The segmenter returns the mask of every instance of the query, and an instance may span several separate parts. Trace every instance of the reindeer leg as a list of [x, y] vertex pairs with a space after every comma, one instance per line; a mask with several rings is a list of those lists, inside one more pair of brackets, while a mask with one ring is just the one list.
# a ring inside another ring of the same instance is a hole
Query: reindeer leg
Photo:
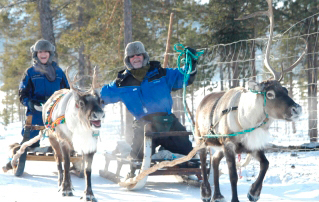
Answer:
[[72, 189], [72, 185], [70, 175], [70, 151], [69, 147], [66, 142], [63, 142], [60, 144], [64, 160], [64, 174], [62, 184], [62, 196], [73, 196]]
[[59, 192], [62, 184], [63, 175], [62, 162], [62, 156], [60, 148], [59, 143], [55, 137], [49, 136], [49, 141], [54, 151], [55, 160], [57, 164], [58, 174], [58, 182]]
[[269, 162], [266, 157], [264, 153], [264, 151], [257, 151], [252, 153], [253, 157], [259, 161], [260, 163], [260, 171], [257, 180], [253, 183], [247, 196], [250, 202], [251, 201], [257, 201], [260, 197], [260, 192], [261, 194], [263, 180], [267, 171], [269, 166]]
[[199, 151], [199, 152], [201, 164], [201, 171], [203, 179], [203, 180], [201, 184], [200, 189], [201, 197], [203, 202], [209, 202], [211, 198], [211, 189], [210, 185], [208, 181], [206, 163], [207, 154], [207, 150], [208, 149], [204, 148]]
[[90, 154], [85, 154], [83, 155], [84, 159], [85, 167], [84, 166], [85, 172], [86, 188], [84, 192], [85, 196], [80, 199], [87, 201], [97, 202], [97, 200], [94, 196], [92, 189], [91, 182], [91, 169], [93, 158], [93, 157], [95, 153], [88, 153]]
[[232, 194], [232, 198], [231, 202], [239, 202], [238, 198], [237, 189], [238, 176], [237, 174], [235, 156], [235, 145], [231, 142], [229, 141], [224, 144], [224, 150], [227, 163], [229, 171], [230, 182], [231, 184]]
[[225, 201], [224, 197], [221, 193], [220, 191], [219, 180], [219, 165], [221, 160], [224, 156], [224, 152], [220, 150], [218, 151], [216, 151], [213, 156], [212, 165], [214, 173], [214, 190], [213, 201], [216, 202], [221, 202]]

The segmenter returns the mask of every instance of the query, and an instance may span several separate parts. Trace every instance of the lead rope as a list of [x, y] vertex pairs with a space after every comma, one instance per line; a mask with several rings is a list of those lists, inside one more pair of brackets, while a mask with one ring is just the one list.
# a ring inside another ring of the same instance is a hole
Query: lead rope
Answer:
[[[191, 51], [186, 48], [181, 44], [176, 44], [175, 43], [174, 48], [175, 51], [180, 53], [178, 56], [177, 63], [178, 71], [179, 69], [180, 73], [184, 75], [183, 84], [183, 100], [184, 112], [189, 122], [192, 123], [192, 121], [190, 115], [187, 110], [186, 95], [186, 89], [189, 78], [193, 70], [192, 64], [192, 60], [198, 60], [199, 56], [201, 56], [204, 52], [204, 50], [198, 52], [194, 55]], [[194, 128], [193, 124], [191, 124], [191, 129], [194, 136]], [[184, 64], [184, 68], [182, 68], [180, 67], [181, 63]], [[181, 59], [181, 58], [185, 53], [185, 58]], [[179, 46], [182, 49], [178, 49]]]

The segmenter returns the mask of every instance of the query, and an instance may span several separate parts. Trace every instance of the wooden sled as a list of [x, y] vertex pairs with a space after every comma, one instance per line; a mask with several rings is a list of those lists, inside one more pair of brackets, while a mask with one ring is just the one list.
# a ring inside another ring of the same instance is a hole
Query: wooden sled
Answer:
[[[116, 183], [119, 183], [126, 180], [125, 177], [120, 175], [121, 171], [123, 165], [127, 164], [137, 169], [139, 169], [140, 173], [148, 169], [159, 162], [164, 161], [163, 159], [153, 159], [153, 161], [151, 157], [152, 145], [152, 140], [159, 137], [172, 136], [187, 136], [193, 134], [190, 132], [179, 131], [173, 132], [152, 132], [151, 128], [151, 124], [145, 125], [144, 142], [144, 156], [143, 160], [131, 160], [113, 154], [107, 153], [104, 154], [106, 163], [104, 169], [99, 171], [100, 176], [101, 176]], [[154, 172], [150, 174], [151, 176], [160, 175], [175, 175], [179, 181], [182, 181], [190, 185], [199, 186], [202, 179], [201, 175], [200, 162], [199, 158], [197, 159], [191, 159], [190, 162], [196, 167], [182, 167], [178, 165], [171, 167], [165, 167]], [[138, 190], [144, 187], [147, 181], [147, 176], [135, 184], [127, 187], [128, 190]], [[117, 168], [115, 173], [110, 171], [109, 167], [111, 161], [116, 161]], [[210, 169], [210, 163], [208, 163], [209, 167], [207, 168], [210, 177], [209, 181], [211, 182], [213, 177], [213, 169]], [[188, 178], [186, 177], [191, 175], [195, 175], [197, 178], [197, 180], [186, 179]], [[129, 177], [134, 177], [133, 175]]]
[[[17, 165], [12, 167], [14, 175], [18, 177], [22, 176], [22, 175], [24, 171], [25, 164], [27, 160], [32, 161], [51, 161], [55, 162], [54, 154], [52, 150], [52, 148], [49, 152], [47, 148], [43, 148], [38, 147], [30, 151], [26, 147], [25, 151], [20, 157], [17, 162]], [[81, 162], [81, 164], [75, 168], [71, 168], [71, 172], [81, 178], [85, 177], [84, 176], [84, 173], [82, 155], [76, 153], [72, 153], [70, 157], [70, 162], [72, 162], [74, 166], [75, 164], [76, 163]], [[35, 130], [44, 130], [45, 126], [32, 125], [32, 116], [27, 116], [26, 122], [24, 127], [25, 133], [25, 135], [30, 135], [30, 131]]]

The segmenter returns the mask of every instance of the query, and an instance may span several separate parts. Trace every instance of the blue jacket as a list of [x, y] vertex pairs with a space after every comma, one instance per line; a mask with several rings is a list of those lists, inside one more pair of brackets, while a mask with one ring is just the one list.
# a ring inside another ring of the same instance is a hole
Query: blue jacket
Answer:
[[[119, 73], [117, 79], [109, 84], [104, 86], [101, 90], [101, 97], [105, 104], [114, 103], [121, 101], [124, 103], [133, 116], [138, 120], [147, 115], [162, 112], [171, 113], [173, 102], [171, 94], [171, 91], [179, 89], [183, 87], [184, 75], [180, 73], [178, 69], [167, 68], [163, 69], [158, 61], [151, 61], [149, 70], [142, 82], [136, 80], [128, 70], [124, 70]], [[189, 86], [195, 78], [196, 71], [193, 71], [188, 81]]]
[[[28, 102], [30, 100], [34, 100], [40, 103], [45, 103], [48, 98], [56, 91], [65, 88], [69, 88], [69, 84], [65, 75], [61, 68], [54, 62], [52, 62], [52, 66], [56, 69], [56, 79], [52, 82], [49, 81], [44, 74], [40, 72], [35, 70], [33, 66], [27, 69], [24, 74], [19, 86], [19, 95], [20, 101], [23, 105], [28, 107]], [[31, 114], [29, 107], [27, 110], [27, 115]]]

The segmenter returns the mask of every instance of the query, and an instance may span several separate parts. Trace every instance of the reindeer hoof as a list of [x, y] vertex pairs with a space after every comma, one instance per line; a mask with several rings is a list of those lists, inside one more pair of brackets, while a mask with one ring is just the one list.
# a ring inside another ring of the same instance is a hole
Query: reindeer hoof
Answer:
[[62, 191], [62, 195], [63, 197], [66, 196], [74, 196], [72, 192], [73, 191]]
[[96, 198], [92, 195], [86, 195], [86, 196], [79, 198], [84, 201], [98, 202]]
[[3, 173], [6, 173], [8, 171], [6, 167], [4, 166], [2, 167]]
[[211, 200], [211, 198], [202, 198], [202, 201], [205, 202], [210, 202]]
[[260, 197], [258, 196], [253, 196], [249, 193], [248, 192], [247, 197], [249, 200], [249, 201], [253, 201], [254, 202], [258, 201]]

